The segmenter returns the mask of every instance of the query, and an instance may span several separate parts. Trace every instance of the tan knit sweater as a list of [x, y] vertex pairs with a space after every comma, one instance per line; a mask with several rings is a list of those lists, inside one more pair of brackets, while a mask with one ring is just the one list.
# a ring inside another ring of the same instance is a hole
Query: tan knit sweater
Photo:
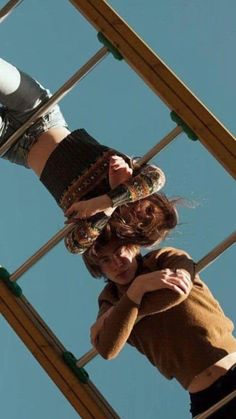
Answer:
[[[106, 285], [99, 297], [99, 304], [100, 308], [98, 317], [105, 312], [112, 306], [115, 306], [109, 317], [105, 320], [104, 325], [99, 334], [95, 344], [98, 351], [104, 358], [109, 359], [117, 355], [126, 342], [134, 346], [149, 359], [152, 364], [168, 379], [176, 378], [183, 387], [187, 389], [190, 383], [195, 376], [214, 363], [228, 354], [236, 350], [236, 340], [232, 335], [233, 323], [226, 317], [219, 304], [213, 296], [208, 288], [195, 273], [195, 264], [187, 254], [181, 250], [172, 248], [164, 248], [152, 252], [144, 257], [142, 266], [139, 270], [138, 274], [169, 268], [181, 268], [186, 270], [190, 273], [193, 283], [193, 287], [188, 297], [178, 294], [168, 288], [145, 294], [140, 306], [131, 301], [126, 294], [126, 290], [118, 289], [114, 283], [110, 282]], [[137, 323], [138, 315], [146, 316]]]

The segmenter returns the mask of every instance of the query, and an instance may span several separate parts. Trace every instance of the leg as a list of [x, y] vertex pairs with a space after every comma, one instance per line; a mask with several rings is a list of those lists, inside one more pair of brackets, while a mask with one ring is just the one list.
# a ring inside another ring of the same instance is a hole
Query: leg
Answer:
[[33, 79], [25, 73], [19, 70], [15, 67], [2, 59], [0, 59], [0, 101], [4, 107], [8, 108], [11, 111], [21, 112], [22, 113], [31, 110], [35, 108], [45, 99], [50, 96], [50, 93], [40, 85], [37, 81]]
[[[51, 95], [50, 91], [46, 89], [35, 80], [25, 73], [0, 58], [0, 101], [3, 106], [0, 110], [0, 147], [4, 144], [11, 135], [26, 121], [30, 118], [35, 111], [37, 107], [46, 102]], [[31, 126], [26, 132], [2, 157], [9, 160], [14, 163], [28, 167], [28, 153], [41, 134], [47, 131], [51, 128], [58, 127], [66, 127], [67, 125], [61, 112], [57, 104]]]

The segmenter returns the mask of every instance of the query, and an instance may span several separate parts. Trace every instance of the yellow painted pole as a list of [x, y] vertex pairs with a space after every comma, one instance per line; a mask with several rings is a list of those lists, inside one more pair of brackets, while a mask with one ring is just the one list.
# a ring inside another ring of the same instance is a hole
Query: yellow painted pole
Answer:
[[40, 317], [24, 296], [18, 297], [14, 296], [2, 280], [0, 280], [0, 307], [1, 313], [34, 356], [81, 417], [87, 419], [105, 419], [110, 418], [118, 419], [119, 417], [96, 388], [90, 380], [86, 383], [82, 383], [64, 361], [63, 356], [65, 349], [63, 346], [50, 330], [46, 324]]
[[97, 30], [102, 32], [105, 37], [117, 48], [126, 61], [134, 70], [166, 104], [171, 110], [175, 111], [194, 132], [207, 149], [224, 167], [232, 176], [236, 178], [236, 142], [235, 138], [206, 107], [169, 68], [131, 28], [111, 7], [105, 0], [70, 0], [71, 2]]

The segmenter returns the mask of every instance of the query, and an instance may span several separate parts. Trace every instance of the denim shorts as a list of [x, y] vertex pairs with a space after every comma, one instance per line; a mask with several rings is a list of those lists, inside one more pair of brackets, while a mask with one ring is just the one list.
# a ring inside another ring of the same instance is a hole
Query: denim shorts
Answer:
[[[22, 165], [29, 169], [27, 161], [29, 151], [36, 141], [39, 135], [53, 127], [68, 127], [58, 105], [55, 105], [46, 113], [18, 139], [16, 143], [8, 150], [1, 157], [19, 165]], [[51, 95], [50, 90], [42, 89], [41, 93], [41, 97], [38, 98], [38, 105], [32, 111], [32, 109], [22, 112], [9, 110], [7, 107], [0, 107], [0, 147], [4, 144], [11, 135], [25, 122], [33, 115], [40, 106], [48, 100]]]

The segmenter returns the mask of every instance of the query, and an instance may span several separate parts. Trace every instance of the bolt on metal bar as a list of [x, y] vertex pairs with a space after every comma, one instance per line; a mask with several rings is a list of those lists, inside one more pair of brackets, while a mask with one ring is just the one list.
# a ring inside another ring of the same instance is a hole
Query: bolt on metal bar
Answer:
[[2, 23], [9, 14], [23, 1], [21, 0], [10, 0], [9, 2], [5, 4], [0, 11], [0, 23]]
[[233, 392], [229, 394], [221, 400], [212, 406], [204, 412], [203, 413], [196, 416], [192, 419], [205, 419], [212, 415], [212, 414], [216, 412], [222, 407], [228, 403], [233, 399], [236, 397], [236, 390], [233, 391]]
[[18, 129], [12, 135], [0, 149], [0, 155], [4, 155], [11, 146], [24, 134], [27, 129], [35, 123], [38, 118], [39, 118], [56, 104], [74, 87], [76, 83], [84, 78], [103, 58], [110, 53], [106, 47], [102, 47], [99, 51], [84, 64], [69, 80], [65, 82], [63, 86], [49, 98], [49, 100], [45, 103]]
[[71, 231], [72, 231], [75, 226], [74, 222], [73, 224], [70, 224], [62, 229], [55, 235], [45, 244], [23, 264], [11, 275], [10, 274], [10, 279], [11, 281], [15, 281], [28, 270], [40, 259], [56, 245]]
[[[218, 245], [214, 248], [203, 258], [196, 264], [197, 272], [201, 271], [205, 268], [211, 263], [222, 253], [233, 244], [235, 243], [236, 239], [236, 232], [234, 232]], [[98, 352], [93, 347], [92, 349], [88, 351], [85, 355], [78, 359], [76, 365], [81, 367], [85, 365], [98, 355]], [[144, 316], [139, 316], [136, 322], [140, 321]]]
[[137, 166], [141, 166], [145, 164], [149, 161], [157, 154], [163, 149], [171, 142], [180, 134], [184, 131], [183, 130], [182, 127], [178, 126], [177, 126], [168, 134], [158, 143], [151, 149], [142, 157], [136, 162]]

